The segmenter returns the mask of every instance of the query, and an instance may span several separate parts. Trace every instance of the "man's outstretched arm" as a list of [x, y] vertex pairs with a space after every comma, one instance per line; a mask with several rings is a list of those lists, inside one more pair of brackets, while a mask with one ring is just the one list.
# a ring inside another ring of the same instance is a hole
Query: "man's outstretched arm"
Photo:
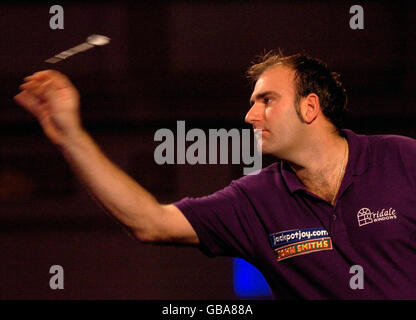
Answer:
[[162, 205], [147, 191], [107, 158], [87, 132], [82, 128], [79, 111], [79, 95], [76, 89], [65, 75], [53, 70], [46, 70], [25, 78], [25, 83], [20, 86], [21, 92], [14, 97], [15, 101], [35, 116], [41, 125], [46, 135], [61, 151], [76, 175], [85, 186], [91, 195], [134, 234], [142, 242], [172, 242], [192, 244], [198, 244], [199, 240], [193, 228], [179, 209], [172, 204]]

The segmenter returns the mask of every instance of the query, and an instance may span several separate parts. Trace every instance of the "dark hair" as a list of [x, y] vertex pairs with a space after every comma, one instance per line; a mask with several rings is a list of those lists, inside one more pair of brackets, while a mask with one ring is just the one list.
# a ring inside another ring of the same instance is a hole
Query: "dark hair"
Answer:
[[331, 72], [326, 64], [321, 60], [300, 54], [296, 54], [288, 56], [284, 56], [279, 48], [279, 52], [270, 51], [260, 56], [260, 60], [249, 68], [247, 73], [249, 78], [254, 82], [258, 80], [263, 72], [269, 68], [276, 65], [281, 65], [289, 67], [295, 71], [295, 99], [294, 103], [297, 111], [300, 117], [299, 106], [300, 99], [311, 93], [315, 93], [319, 97], [319, 101], [324, 115], [335, 126], [338, 131], [342, 128], [344, 115], [347, 110], [347, 98], [346, 91], [340, 80], [340, 75], [335, 72]]

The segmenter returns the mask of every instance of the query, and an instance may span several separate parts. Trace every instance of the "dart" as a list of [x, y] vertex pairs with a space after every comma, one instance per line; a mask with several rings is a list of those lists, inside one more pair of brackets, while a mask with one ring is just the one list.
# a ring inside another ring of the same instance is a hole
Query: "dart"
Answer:
[[101, 35], [94, 34], [89, 36], [86, 40], [86, 42], [64, 51], [46, 60], [45, 61], [45, 62], [50, 63], [56, 63], [68, 58], [69, 57], [81, 52], [86, 51], [94, 47], [95, 46], [102, 46], [108, 44], [111, 38]]

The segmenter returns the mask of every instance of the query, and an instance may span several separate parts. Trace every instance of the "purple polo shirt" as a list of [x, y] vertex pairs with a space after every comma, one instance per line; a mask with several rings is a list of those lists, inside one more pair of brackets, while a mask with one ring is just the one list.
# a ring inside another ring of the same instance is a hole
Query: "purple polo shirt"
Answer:
[[245, 176], [232, 182], [229, 186], [211, 195], [198, 198], [185, 198], [175, 203], [192, 225], [200, 240], [200, 249], [209, 256], [230, 256], [244, 258], [260, 270], [268, 282], [276, 299], [416, 299], [416, 140], [407, 137], [392, 135], [358, 135], [347, 129], [341, 131], [349, 143], [349, 157], [344, 177], [334, 206], [308, 191], [286, 163], [279, 161], [262, 170], [258, 175]]

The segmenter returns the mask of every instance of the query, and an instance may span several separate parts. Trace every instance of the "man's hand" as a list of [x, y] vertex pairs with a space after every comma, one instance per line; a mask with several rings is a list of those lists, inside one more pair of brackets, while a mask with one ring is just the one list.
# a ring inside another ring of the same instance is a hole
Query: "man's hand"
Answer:
[[77, 134], [81, 131], [81, 122], [79, 112], [79, 94], [77, 90], [67, 77], [58, 71], [52, 70], [45, 70], [34, 74], [24, 79], [25, 82], [20, 86], [21, 92], [14, 97], [15, 102], [22, 106], [36, 117], [41, 125], [43, 130], [49, 139], [54, 143], [58, 145], [64, 143], [65, 139]]

